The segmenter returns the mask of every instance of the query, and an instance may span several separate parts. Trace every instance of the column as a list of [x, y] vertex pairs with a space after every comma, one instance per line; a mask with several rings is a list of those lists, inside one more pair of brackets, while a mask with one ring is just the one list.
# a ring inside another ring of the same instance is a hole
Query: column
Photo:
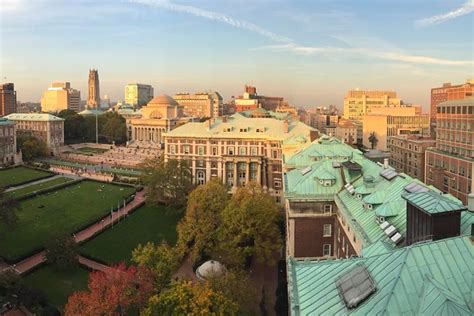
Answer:
[[247, 162], [246, 165], [246, 184], [250, 183], [249, 182], [250, 172], [250, 162]]
[[262, 184], [261, 166], [261, 162], [258, 163], [257, 178], [257, 182], [260, 184]]
[[235, 187], [237, 187], [237, 162], [234, 162], [234, 172], [233, 176], [234, 180], [233, 185]]

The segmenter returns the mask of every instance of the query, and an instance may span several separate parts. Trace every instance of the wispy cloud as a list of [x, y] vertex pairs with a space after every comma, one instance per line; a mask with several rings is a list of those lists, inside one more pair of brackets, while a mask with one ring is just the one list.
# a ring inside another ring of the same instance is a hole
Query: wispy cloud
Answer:
[[173, 3], [167, 0], [130, 0], [131, 3], [141, 4], [151, 6], [182, 13], [190, 14], [199, 17], [228, 24], [234, 27], [244, 29], [261, 35], [278, 42], [290, 42], [291, 39], [274, 33], [254, 24], [247, 21], [236, 19], [221, 13], [212, 11], [205, 10], [192, 6]]
[[420, 26], [424, 27], [439, 24], [455, 18], [469, 14], [474, 12], [474, 0], [469, 0], [464, 3], [461, 7], [457, 9], [443, 14], [437, 15], [430, 17], [417, 20], [415, 23]]
[[268, 50], [278, 52], [292, 52], [304, 55], [321, 54], [325, 54], [356, 55], [385, 60], [403, 62], [415, 64], [437, 65], [452, 66], [474, 66], [474, 61], [470, 60], [455, 60], [443, 59], [426, 56], [414, 55], [396, 52], [378, 51], [362, 48], [325, 47], [303, 46], [292, 43], [287, 44], [262, 46], [252, 50]]

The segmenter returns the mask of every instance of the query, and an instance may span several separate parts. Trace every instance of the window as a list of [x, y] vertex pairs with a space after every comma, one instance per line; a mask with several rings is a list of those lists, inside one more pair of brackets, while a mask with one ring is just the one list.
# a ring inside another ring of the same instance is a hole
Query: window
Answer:
[[251, 147], [251, 154], [252, 156], [256, 156], [257, 154], [257, 147]]
[[198, 155], [204, 155], [204, 147], [202, 146], [198, 146]]
[[175, 145], [171, 145], [169, 146], [170, 150], [171, 155], [172, 154], [176, 154], [176, 146]]
[[184, 154], [189, 154], [190, 152], [190, 146], [188, 145], [183, 145], [183, 150]]
[[331, 237], [332, 231], [332, 225], [330, 224], [324, 224], [323, 227], [323, 237]]
[[234, 155], [234, 147], [228, 147], [228, 155]]
[[327, 257], [330, 256], [331, 256], [331, 244], [324, 244], [323, 247], [323, 256]]
[[332, 205], [328, 204], [325, 204], [324, 207], [324, 214], [331, 214], [332, 212]]
[[246, 148], [244, 147], [239, 147], [239, 155], [243, 156], [246, 155]]
[[212, 147], [212, 155], [216, 156], [218, 151], [218, 148], [216, 147]]

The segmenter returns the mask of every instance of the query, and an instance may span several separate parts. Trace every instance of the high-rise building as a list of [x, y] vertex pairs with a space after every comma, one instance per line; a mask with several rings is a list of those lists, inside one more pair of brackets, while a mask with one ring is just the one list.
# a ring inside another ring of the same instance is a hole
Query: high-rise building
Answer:
[[96, 69], [92, 69], [89, 71], [88, 88], [88, 92], [87, 107], [90, 108], [99, 108], [100, 106], [100, 94], [99, 79], [98, 70]]
[[217, 92], [199, 92], [194, 94], [184, 93], [179, 93], [174, 96], [175, 101], [180, 105], [184, 107], [184, 114], [191, 117], [204, 118], [208, 118], [220, 116], [223, 114], [223, 100], [221, 95]]
[[373, 108], [388, 107], [401, 107], [403, 103], [397, 96], [397, 93], [393, 91], [379, 91], [357, 90], [349, 90], [344, 100], [343, 117], [347, 119], [356, 120], [361, 120], [364, 115], [371, 114]]
[[146, 104], [153, 99], [154, 94], [154, 90], [152, 86], [144, 84], [136, 83], [131, 83], [126, 85], [124, 90], [125, 94], [125, 103], [131, 105], [135, 108], [141, 107]]
[[345, 143], [349, 145], [355, 145], [357, 142], [358, 137], [357, 134], [357, 129], [358, 129], [356, 124], [350, 120], [345, 119], [341, 118], [343, 119], [340, 119], [335, 129], [335, 137], [341, 140]]
[[0, 116], [9, 115], [7, 114], [14, 113], [16, 110], [16, 105], [17, 101], [16, 96], [16, 92], [14, 88], [14, 84], [12, 83], [7, 83], [3, 84], [0, 84]]
[[283, 107], [288, 106], [288, 102], [282, 97], [272, 97], [268, 96], [258, 95], [256, 87], [246, 85], [244, 88], [244, 94], [234, 99], [235, 109], [236, 112], [252, 111], [259, 107], [261, 107], [267, 110], [274, 111], [279, 107]]
[[441, 87], [431, 88], [431, 106], [430, 111], [432, 130], [433, 136], [435, 131], [436, 126], [436, 122], [437, 106], [442, 102], [450, 100], [463, 99], [469, 97], [474, 96], [474, 79], [470, 79], [464, 84], [453, 85], [450, 83], [444, 83]]
[[426, 150], [425, 167], [425, 182], [435, 186], [444, 192], [449, 193], [466, 203], [468, 195], [473, 189], [474, 169], [474, 97], [470, 97], [459, 100], [454, 100], [443, 102], [437, 105], [436, 110], [437, 127], [436, 128], [436, 148], [430, 148]]
[[80, 91], [72, 89], [69, 82], [53, 82], [49, 88], [45, 91], [41, 100], [41, 106], [42, 112], [58, 112], [66, 109], [73, 110], [77, 112], [81, 112], [81, 104]]
[[399, 135], [388, 137], [387, 144], [388, 150], [390, 153], [390, 160], [389, 158], [390, 165], [400, 172], [407, 174], [412, 177], [417, 178], [422, 181], [424, 181], [425, 152], [427, 148], [435, 146], [435, 139], [429, 137], [425, 137], [417, 135]]

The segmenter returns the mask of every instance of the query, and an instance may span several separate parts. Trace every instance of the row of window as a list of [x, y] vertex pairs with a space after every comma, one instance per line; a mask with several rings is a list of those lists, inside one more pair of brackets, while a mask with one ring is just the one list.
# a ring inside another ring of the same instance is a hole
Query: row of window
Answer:
[[[231, 155], [248, 156], [246, 155], [255, 156], [259, 156], [259, 147], [251, 147], [249, 152], [247, 147], [237, 147], [238, 152], [235, 152], [236, 148], [232, 146], [228, 146], [226, 155]], [[191, 145], [183, 145], [181, 154], [191, 154], [191, 149], [192, 149]], [[197, 146], [197, 155], [204, 156], [206, 153], [205, 146]], [[172, 154], [178, 154], [177, 148], [178, 149], [177, 145], [171, 144], [169, 147], [169, 152]], [[211, 147], [211, 156], [218, 156], [218, 147]], [[272, 150], [272, 158], [277, 159], [280, 157], [279, 150]], [[263, 150], [263, 154], [266, 155], [266, 150]]]
[[7, 136], [14, 136], [14, 129], [13, 127], [11, 128], [4, 128], [0, 129], [0, 137]]
[[446, 106], [438, 106], [437, 109], [437, 113], [444, 114], [473, 114], [474, 105], [464, 106], [460, 106], [448, 105]]

